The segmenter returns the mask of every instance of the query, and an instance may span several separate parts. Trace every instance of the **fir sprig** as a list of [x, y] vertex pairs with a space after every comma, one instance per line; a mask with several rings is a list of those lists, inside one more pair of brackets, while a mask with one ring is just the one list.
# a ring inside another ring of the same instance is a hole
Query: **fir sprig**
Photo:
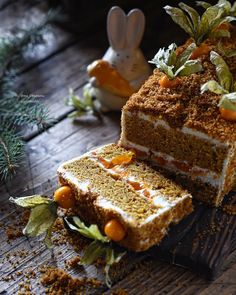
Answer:
[[28, 95], [18, 94], [13, 91], [13, 86], [16, 75], [22, 66], [24, 61], [24, 54], [29, 48], [33, 48], [37, 44], [43, 42], [43, 35], [48, 25], [55, 20], [58, 12], [50, 11], [44, 19], [38, 24], [33, 26], [27, 30], [19, 30], [17, 34], [13, 35], [1, 36], [0, 39], [0, 179], [4, 180], [10, 175], [12, 175], [22, 162], [24, 155], [24, 145], [18, 128], [25, 125], [32, 126], [36, 126], [40, 129], [44, 128], [52, 123], [48, 110], [44, 106], [40, 101], [38, 95]]
[[12, 175], [19, 166], [22, 160], [23, 160], [24, 152], [24, 144], [20, 137], [17, 133], [15, 129], [6, 124], [1, 125], [0, 123], [0, 175], [2, 179], [6, 179], [8, 175]]

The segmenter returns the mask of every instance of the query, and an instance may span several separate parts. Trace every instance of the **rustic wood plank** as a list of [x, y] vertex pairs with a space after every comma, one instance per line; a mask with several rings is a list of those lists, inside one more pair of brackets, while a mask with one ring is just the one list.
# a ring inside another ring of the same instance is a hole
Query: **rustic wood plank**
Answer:
[[[15, 31], [19, 29], [28, 29], [34, 24], [38, 24], [45, 15], [49, 9], [46, 1], [33, 1], [19, 0], [10, 5], [6, 8], [0, 12], [1, 21], [0, 34], [4, 36], [10, 33], [14, 34]], [[51, 25], [49, 30], [45, 31], [44, 36], [45, 44], [40, 44], [35, 47], [34, 50], [30, 49], [25, 54], [25, 59], [23, 67], [21, 68], [21, 72], [33, 66], [52, 55], [56, 52], [61, 50], [76, 42], [77, 37], [75, 35], [65, 31], [54, 25]]]
[[27, 92], [45, 96], [41, 99], [49, 109], [54, 118], [59, 119], [69, 112], [72, 108], [65, 105], [65, 99], [68, 94], [69, 87], [76, 89], [80, 88], [87, 80], [86, 68], [89, 63], [95, 59], [99, 58], [104, 50], [104, 38], [100, 31], [92, 36], [90, 36], [79, 42], [56, 54], [49, 59], [43, 62], [36, 67], [24, 73], [18, 78], [16, 88], [20, 90], [24, 89]]
[[[56, 170], [60, 163], [64, 161], [79, 155], [96, 146], [115, 141], [119, 138], [120, 128], [120, 113], [111, 113], [103, 117], [103, 122], [91, 117], [81, 119], [77, 125], [70, 119], [66, 119], [60, 122], [48, 130], [48, 132], [43, 133], [31, 140], [27, 145], [28, 162], [18, 170], [16, 177], [9, 182], [8, 187], [8, 194], [5, 190], [5, 198], [10, 194], [15, 194], [16, 191], [28, 189], [30, 187], [36, 186], [44, 182], [48, 179], [52, 179], [56, 174]], [[2, 200], [4, 197], [4, 188], [3, 185], [0, 189], [2, 191], [1, 196]], [[30, 163], [31, 167], [29, 170], [29, 164]]]
[[[128, 290], [129, 294], [142, 294], [144, 287], [147, 294], [200, 294], [207, 286], [212, 292], [225, 289], [224, 284], [228, 283], [226, 287], [229, 292], [224, 294], [234, 294], [235, 286], [232, 276], [236, 270], [234, 264], [236, 260], [236, 251], [233, 255], [230, 268], [226, 268], [224, 273], [220, 278], [213, 282], [206, 281], [188, 270], [180, 267], [175, 266], [171, 267], [153, 256], [146, 258], [142, 255], [153, 255], [153, 250], [142, 254], [130, 254], [124, 262], [124, 267], [117, 273], [116, 271], [115, 281], [122, 280], [112, 288], [116, 289], [120, 288]], [[37, 239], [26, 240], [24, 237], [13, 241], [10, 249], [1, 253], [4, 257], [13, 250], [13, 253], [21, 249], [26, 249], [30, 246], [29, 256], [22, 258], [16, 270], [34, 267], [36, 271], [42, 264], [47, 263], [65, 268], [64, 260], [72, 257], [76, 254], [72, 249], [68, 250], [68, 245], [55, 247], [56, 259], [52, 260], [50, 253]], [[84, 275], [86, 271], [88, 276], [97, 277], [103, 280], [101, 272], [92, 267], [87, 269], [78, 269], [70, 273], [76, 276]], [[0, 291], [6, 288], [12, 292], [17, 292], [18, 286], [18, 282], [24, 278], [24, 273], [16, 281], [12, 281], [8, 284], [0, 284]], [[52, 183], [46, 183], [35, 188], [34, 192], [39, 192], [50, 193], [56, 185], [54, 179]], [[8, 273], [13, 274], [16, 272], [10, 263], [3, 263], [4, 269]], [[32, 285], [36, 286], [37, 294], [43, 294], [43, 288], [36, 285], [37, 281], [32, 280]], [[4, 246], [4, 232], [0, 232], [0, 240], [3, 239]], [[106, 291], [104, 285], [100, 291]], [[7, 249], [5, 245], [2, 249]], [[106, 294], [111, 294], [108, 290]], [[176, 234], [179, 235], [178, 229]]]

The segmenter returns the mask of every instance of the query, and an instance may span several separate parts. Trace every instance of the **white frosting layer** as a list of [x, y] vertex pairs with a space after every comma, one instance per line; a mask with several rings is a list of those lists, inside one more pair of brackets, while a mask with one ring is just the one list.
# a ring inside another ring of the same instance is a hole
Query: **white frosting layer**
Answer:
[[[165, 166], [167, 169], [175, 171], [193, 178], [199, 179], [203, 182], [208, 183], [215, 187], [222, 187], [225, 180], [225, 172], [230, 159], [230, 155], [224, 160], [222, 172], [220, 175], [208, 169], [204, 169], [198, 166], [191, 167], [191, 168], [187, 173], [179, 169], [173, 164], [174, 158], [167, 154], [159, 152], [154, 151], [144, 146], [139, 145], [127, 140], [123, 132], [121, 140], [125, 146], [139, 150], [148, 153], [150, 158], [152, 154], [161, 157], [166, 161]], [[188, 134], [195, 137], [200, 138], [207, 141], [216, 146], [224, 147], [228, 145], [228, 142], [225, 143], [213, 138], [202, 132], [185, 127], [181, 128], [177, 128], [177, 130], [185, 134]], [[171, 128], [167, 122], [163, 120], [157, 119], [154, 120], [152, 116], [145, 114], [141, 112], [138, 112], [138, 117], [149, 122], [153, 123], [153, 127], [161, 126], [167, 130], [170, 130]], [[125, 112], [125, 114], [129, 116], [133, 116], [132, 112]], [[194, 176], [196, 171], [203, 175], [198, 175]], [[184, 164], [189, 164], [185, 161], [178, 161]]]
[[[145, 188], [149, 194], [147, 198], [144, 193], [144, 189], [134, 190], [143, 198], [149, 199], [150, 205], [151, 206], [150, 200], [152, 200], [152, 204], [157, 207], [156, 213], [151, 215], [142, 222], [142, 225], [151, 222], [157, 218], [161, 218], [162, 214], [174, 207], [177, 204], [187, 198], [191, 198], [191, 194], [186, 194], [181, 197], [174, 199], [166, 197], [158, 190], [154, 190], [150, 188]], [[81, 194], [94, 193], [98, 193], [95, 188], [91, 186], [89, 181], [81, 181], [75, 176], [74, 176], [73, 172], [65, 171], [64, 166], [82, 158], [87, 157], [91, 160], [96, 162], [96, 163], [110, 174], [116, 174], [120, 172], [124, 171], [123, 166], [116, 165], [117, 172], [110, 169], [106, 168], [101, 164], [93, 153], [93, 150], [81, 156], [66, 162], [58, 168], [58, 172], [64, 174], [66, 178], [71, 182], [77, 187]], [[112, 201], [108, 200], [103, 196], [99, 196], [96, 201], [97, 205], [105, 209], [110, 209], [116, 211], [122, 218], [126, 222], [135, 226], [141, 226], [141, 223], [137, 224], [136, 220], [126, 212], [119, 207], [113, 204]], [[139, 182], [139, 179], [130, 174], [126, 176], [122, 176], [122, 181], [133, 182]], [[97, 155], [104, 148], [102, 147], [96, 150]], [[147, 243], [144, 240], [143, 243]], [[139, 242], [142, 243], [142, 241]]]
[[99, 197], [96, 202], [98, 206], [99, 206], [105, 209], [110, 209], [115, 211], [120, 214], [120, 215], [123, 219], [124, 220], [129, 221], [127, 222], [133, 223], [134, 221], [134, 219], [120, 208], [117, 206], [115, 206], [112, 202], [108, 200], [103, 198], [104, 197]]
[[[219, 140], [211, 137], [204, 133], [197, 130], [192, 129], [187, 127], [184, 127], [180, 128], [175, 128], [179, 131], [185, 134], [187, 134], [206, 140], [211, 143], [220, 146], [227, 146], [228, 144], [228, 142], [222, 142]], [[150, 115], [147, 115], [141, 112], [138, 112], [137, 116], [141, 119], [145, 120], [149, 122], [153, 123], [153, 127], [161, 126], [166, 129], [168, 130], [172, 128], [170, 126], [166, 121], [159, 119], [152, 119], [154, 118]], [[133, 116], [133, 113], [129, 112], [126, 111], [125, 114], [131, 117]]]
[[[168, 198], [168, 196], [164, 196], [159, 190], [154, 190], [146, 186], [144, 189], [136, 190], [134, 191], [138, 194], [143, 198], [151, 201], [154, 206], [157, 207], [157, 213], [153, 214], [146, 218], [142, 224], [150, 223], [154, 218], [160, 218], [162, 214], [174, 207], [177, 204], [187, 198], [189, 198], [192, 196], [190, 194], [186, 194], [176, 199]], [[112, 202], [101, 198], [99, 198], [98, 204], [103, 207], [107, 209], [115, 209], [119, 213], [120, 213], [123, 219], [133, 223], [133, 219], [122, 210], [118, 207], [113, 205]], [[124, 170], [123, 166], [116, 165], [116, 172], [112, 169], [104, 167], [104, 165], [97, 160], [96, 156], [90, 156], [90, 160], [94, 161], [103, 169], [108, 173], [112, 175], [119, 175], [119, 172], [123, 172]], [[142, 183], [142, 181], [135, 177], [130, 173], [127, 175], [122, 175], [122, 181], [128, 182], [133, 182]], [[148, 198], [144, 193], [145, 190], [148, 192]]]

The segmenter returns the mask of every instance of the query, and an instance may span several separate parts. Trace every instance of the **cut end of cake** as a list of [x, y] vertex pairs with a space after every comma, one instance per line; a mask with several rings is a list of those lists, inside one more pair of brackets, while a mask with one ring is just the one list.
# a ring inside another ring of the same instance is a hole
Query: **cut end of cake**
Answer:
[[59, 182], [63, 185], [69, 185], [74, 191], [78, 204], [78, 213], [82, 219], [91, 224], [97, 224], [102, 231], [106, 223], [110, 220], [114, 219], [118, 220], [125, 230], [126, 234], [124, 239], [118, 244], [134, 251], [143, 251], [160, 242], [167, 232], [170, 224], [177, 223], [193, 211], [191, 195], [180, 187], [141, 161], [136, 159], [136, 155], [133, 151], [127, 150], [114, 144], [110, 144], [92, 151], [80, 157], [67, 162], [61, 165], [58, 169]]
[[[150, 161], [153, 165], [157, 166], [191, 192], [194, 198], [214, 206], [219, 206], [228, 192], [232, 190], [236, 182], [236, 123], [222, 118], [219, 109], [219, 102], [222, 97], [209, 91], [202, 93], [201, 86], [208, 81], [213, 80], [218, 81], [217, 74], [208, 54], [200, 57], [204, 70], [181, 78], [181, 83], [174, 88], [167, 88], [159, 86], [159, 81], [163, 74], [157, 68], [137, 93], [133, 94], [122, 110], [122, 132], [119, 145], [127, 149], [135, 149], [138, 158]], [[227, 48], [236, 49], [236, 27], [232, 27], [231, 38], [224, 38], [220, 41]], [[236, 77], [235, 57], [224, 57], [235, 80]], [[217, 45], [209, 41], [212, 50], [217, 51]], [[177, 49], [183, 50], [189, 42]]]

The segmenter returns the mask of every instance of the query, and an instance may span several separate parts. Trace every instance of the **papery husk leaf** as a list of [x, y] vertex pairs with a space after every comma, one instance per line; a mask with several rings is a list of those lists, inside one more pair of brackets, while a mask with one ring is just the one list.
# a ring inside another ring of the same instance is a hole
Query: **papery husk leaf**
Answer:
[[196, 60], [189, 60], [181, 67], [180, 67], [176, 73], [176, 76], [187, 76], [192, 74], [195, 73], [202, 71], [203, 69], [201, 64], [200, 61]]
[[220, 24], [221, 17], [224, 11], [214, 6], [210, 6], [212, 7], [207, 8], [203, 14], [201, 18], [201, 21], [199, 27], [199, 36], [197, 41], [196, 39], [197, 45], [203, 42], [206, 37], [208, 37], [209, 33]]
[[179, 3], [180, 8], [186, 12], [189, 16], [191, 20], [192, 26], [192, 30], [196, 32], [198, 28], [200, 21], [200, 16], [197, 11], [193, 8], [184, 3], [180, 2], [182, 3]]
[[204, 1], [196, 1], [197, 6], [200, 6], [205, 9], [210, 8], [208, 7], [213, 6], [209, 3]]
[[54, 202], [50, 204], [42, 204], [35, 207], [31, 210], [31, 212], [28, 223], [27, 224], [23, 231], [23, 233], [31, 237], [35, 237], [47, 232], [53, 225], [54, 224], [56, 219], [57, 219], [57, 206]]
[[195, 43], [191, 43], [178, 57], [175, 67], [177, 68], [175, 69], [178, 69], [188, 61], [191, 56], [194, 50], [197, 48]]
[[236, 56], [236, 49], [232, 48], [234, 49], [224, 47], [222, 43], [220, 42], [219, 41], [216, 47], [217, 50], [220, 54], [221, 55], [225, 57], [232, 57]]
[[231, 88], [233, 85], [233, 78], [228, 66], [224, 60], [217, 52], [213, 51], [211, 51], [210, 55], [210, 59], [212, 63], [216, 66], [216, 71], [219, 82], [222, 88], [224, 88], [226, 91], [231, 92]]
[[207, 91], [210, 91], [218, 95], [225, 94], [228, 92], [223, 88], [221, 86], [218, 82], [214, 80], [211, 80], [207, 82], [201, 86], [201, 93], [203, 93]]
[[210, 38], [213, 39], [221, 38], [225, 37], [229, 38], [231, 35], [229, 31], [228, 30], [224, 30], [222, 29], [220, 30], [212, 31], [209, 35]]
[[45, 196], [41, 195], [31, 195], [33, 196], [28, 196], [16, 198], [11, 197], [10, 196], [9, 201], [21, 207], [26, 208], [33, 208], [39, 205], [44, 204], [50, 204], [54, 202], [53, 200]]
[[80, 261], [80, 264], [85, 265], [89, 265], [96, 261], [99, 258], [103, 258], [105, 255], [106, 251], [106, 247], [100, 242], [95, 240], [86, 247], [82, 257]]
[[183, 11], [181, 9], [167, 5], [167, 6], [164, 7], [165, 11], [171, 16], [172, 20], [176, 23], [187, 33], [192, 37], [194, 37], [194, 33], [192, 29], [192, 25], [190, 21]]
[[[78, 232], [82, 235], [87, 238], [92, 239], [103, 242], [104, 243], [108, 243], [109, 241], [109, 239], [101, 233], [97, 225], [93, 224], [89, 226], [87, 226], [77, 217], [65, 217], [64, 219], [66, 223], [69, 227], [70, 229]], [[70, 222], [70, 220], [71, 218], [73, 223]]]
[[236, 92], [232, 92], [234, 93], [231, 93], [223, 95], [219, 103], [219, 107], [232, 111], [236, 112]]

